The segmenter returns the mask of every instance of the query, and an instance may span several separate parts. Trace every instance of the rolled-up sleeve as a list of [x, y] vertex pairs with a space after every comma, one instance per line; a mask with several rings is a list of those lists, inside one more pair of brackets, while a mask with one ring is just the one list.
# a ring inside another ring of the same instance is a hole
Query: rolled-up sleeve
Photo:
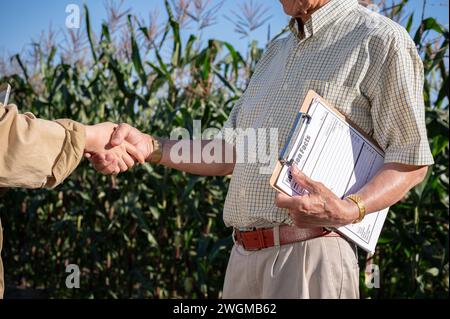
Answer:
[[0, 187], [47, 188], [53, 188], [63, 181], [77, 166], [82, 158], [85, 142], [85, 131], [83, 125], [73, 121], [64, 119], [56, 121], [37, 119], [32, 113], [19, 114], [16, 105], [4, 106], [0, 104]]
[[434, 163], [428, 141], [425, 120], [425, 110], [423, 98], [423, 89], [424, 79], [422, 62], [411, 40], [411, 45], [398, 47], [390, 53], [383, 69], [376, 98], [372, 102], [372, 115], [374, 131], [374, 137], [385, 151], [385, 163], [392, 162], [414, 165], [430, 165]]

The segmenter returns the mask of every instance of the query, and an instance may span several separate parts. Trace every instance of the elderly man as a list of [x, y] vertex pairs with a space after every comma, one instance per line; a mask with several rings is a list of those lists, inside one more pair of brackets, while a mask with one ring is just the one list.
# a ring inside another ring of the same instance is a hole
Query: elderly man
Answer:
[[[311, 180], [296, 169], [292, 172], [294, 180], [310, 192], [307, 196], [287, 196], [277, 193], [269, 186], [269, 175], [260, 174], [260, 163], [178, 163], [171, 159], [171, 151], [177, 143], [193, 144], [188, 141], [179, 142], [160, 139], [145, 135], [125, 124], [113, 135], [112, 144], [120, 144], [125, 137], [140, 147], [152, 147], [146, 155], [149, 161], [198, 175], [232, 175], [223, 216], [226, 225], [234, 228], [236, 242], [232, 250], [225, 277], [223, 298], [359, 298], [359, 272], [355, 246], [336, 234], [323, 232], [323, 226], [336, 227], [358, 221], [361, 212], [372, 213], [397, 203], [413, 187], [422, 181], [433, 160], [428, 144], [424, 118], [424, 105], [422, 96], [423, 78], [422, 64], [414, 44], [405, 29], [389, 19], [374, 13], [359, 5], [357, 0], [281, 0], [285, 12], [292, 17], [289, 36], [271, 43], [258, 64], [246, 91], [234, 107], [224, 128], [279, 128], [279, 146], [284, 144], [300, 105], [309, 89], [315, 90], [376, 140], [385, 152], [385, 163], [377, 175], [356, 193], [358, 201], [337, 197], [319, 182]], [[94, 164], [105, 172], [109, 172], [108, 161], [93, 158]], [[232, 139], [225, 138], [224, 149], [236, 149]], [[223, 143], [216, 141], [202, 141], [203, 148], [210, 143]]]
[[[144, 158], [134, 146], [125, 142], [122, 146], [110, 147], [109, 142], [116, 125], [112, 123], [103, 123], [91, 126], [86, 126], [71, 120], [63, 119], [54, 122], [35, 118], [31, 113], [19, 114], [16, 105], [4, 105], [0, 103], [0, 187], [49, 188], [55, 187], [60, 183], [77, 167], [84, 153], [95, 154], [99, 158], [107, 160], [110, 164], [110, 173], [118, 173], [132, 167], [136, 159], [143, 162]], [[4, 286], [3, 281], [3, 265], [0, 257], [0, 298], [2, 298]], [[0, 253], [2, 246], [2, 229], [0, 221]]]

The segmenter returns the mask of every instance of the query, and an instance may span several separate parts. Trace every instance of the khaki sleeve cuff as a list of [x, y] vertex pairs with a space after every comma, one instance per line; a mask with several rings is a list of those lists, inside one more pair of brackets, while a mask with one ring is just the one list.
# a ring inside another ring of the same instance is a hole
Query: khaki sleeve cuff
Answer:
[[45, 187], [50, 188], [54, 188], [59, 184], [73, 172], [80, 162], [83, 156], [86, 138], [84, 125], [69, 119], [60, 119], [55, 121], [66, 129], [66, 137], [61, 152], [52, 169], [53, 178], [49, 178]]

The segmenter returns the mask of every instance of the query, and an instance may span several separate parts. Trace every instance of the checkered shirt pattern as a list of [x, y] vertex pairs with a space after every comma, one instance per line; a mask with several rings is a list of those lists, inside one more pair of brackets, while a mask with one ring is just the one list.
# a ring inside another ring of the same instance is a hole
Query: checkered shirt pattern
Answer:
[[[433, 163], [426, 132], [423, 96], [423, 66], [414, 43], [405, 29], [390, 19], [373, 12], [358, 4], [357, 0], [331, 0], [328, 4], [316, 11], [304, 25], [299, 27], [295, 19], [291, 21], [289, 36], [271, 42], [259, 62], [246, 90], [236, 104], [222, 130], [222, 136], [229, 144], [237, 141], [230, 135], [224, 134], [226, 128], [274, 128], [278, 129], [278, 150], [283, 147], [300, 106], [310, 88], [314, 90], [375, 139], [385, 152], [385, 161], [415, 165], [429, 165]], [[287, 211], [276, 207], [274, 203], [276, 191], [269, 185], [270, 174], [261, 174], [261, 167], [269, 165], [262, 163], [237, 163], [232, 176], [224, 208], [224, 220], [226, 225], [240, 228], [251, 227], [269, 227], [279, 223], [292, 224]], [[253, 150], [246, 149], [249, 154], [262, 153], [259, 145]], [[269, 156], [279, 156], [275, 153]]]

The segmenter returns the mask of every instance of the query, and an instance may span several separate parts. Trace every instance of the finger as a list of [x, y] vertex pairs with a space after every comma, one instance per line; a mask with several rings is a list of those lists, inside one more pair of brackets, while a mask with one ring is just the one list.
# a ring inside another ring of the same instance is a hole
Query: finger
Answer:
[[115, 175], [119, 174], [121, 170], [119, 164], [120, 159], [119, 158], [116, 154], [112, 153], [107, 153], [106, 156], [106, 161], [110, 163], [110, 164], [106, 166], [106, 167], [103, 171], [104, 174], [108, 174], [109, 175], [113, 174]]
[[109, 175], [114, 173], [114, 171], [117, 166], [117, 162], [113, 161], [115, 162], [108, 163], [107, 165], [94, 165], [94, 169], [101, 173], [105, 175]]
[[96, 153], [98, 154], [95, 154], [89, 159], [91, 163], [95, 166], [106, 166], [110, 164], [114, 158], [110, 158], [105, 155], [106, 154], [100, 153], [102, 154]]
[[[125, 148], [128, 154], [129, 154], [141, 164], [145, 163], [145, 158], [143, 154], [133, 145], [127, 142], [125, 144]], [[133, 160], [133, 164], [134, 166], [134, 162]]]
[[135, 164], [135, 162], [133, 158], [127, 153], [126, 153], [122, 155], [122, 159], [126, 165], [128, 170], [129, 169], [132, 168]]
[[115, 161], [117, 165], [118, 156], [112, 152], [107, 152], [105, 155], [105, 161], [109, 162], [114, 161]]
[[117, 165], [117, 161], [113, 161], [105, 164], [94, 164], [94, 169], [103, 174], [112, 174], [112, 173]]
[[96, 161], [100, 162], [101, 161], [105, 161], [107, 156], [106, 155], [108, 154], [102, 153], [96, 153], [91, 155], [91, 159], [92, 161]]
[[117, 165], [114, 170], [112, 174], [114, 175], [118, 175], [121, 171], [121, 170], [118, 165]]
[[122, 158], [119, 158], [118, 161], [118, 166], [120, 170], [119, 173], [122, 172], [124, 172], [128, 170], [128, 166], [127, 166]]
[[293, 197], [290, 196], [280, 192], [279, 191], [276, 195], [275, 202], [276, 206], [280, 208], [295, 209]]
[[112, 146], [117, 146], [123, 143], [123, 142], [127, 137], [131, 131], [133, 127], [125, 123], [121, 123], [123, 124], [119, 124], [119, 125], [112, 134], [110, 142]]
[[300, 171], [296, 165], [292, 165], [294, 166], [291, 166], [291, 173], [294, 180], [296, 182], [303, 188], [307, 190], [308, 192], [313, 193], [317, 193], [319, 189], [319, 183], [314, 181], [307, 176], [302, 172]]
[[94, 169], [104, 174], [111, 174], [117, 166], [117, 161], [115, 156], [109, 153], [105, 154], [101, 153], [103, 154], [95, 154], [90, 160], [93, 165]]
[[117, 160], [115, 160], [107, 166], [101, 170], [99, 171], [102, 173], [106, 175], [117, 174], [121, 171], [120, 170], [118, 166]]

